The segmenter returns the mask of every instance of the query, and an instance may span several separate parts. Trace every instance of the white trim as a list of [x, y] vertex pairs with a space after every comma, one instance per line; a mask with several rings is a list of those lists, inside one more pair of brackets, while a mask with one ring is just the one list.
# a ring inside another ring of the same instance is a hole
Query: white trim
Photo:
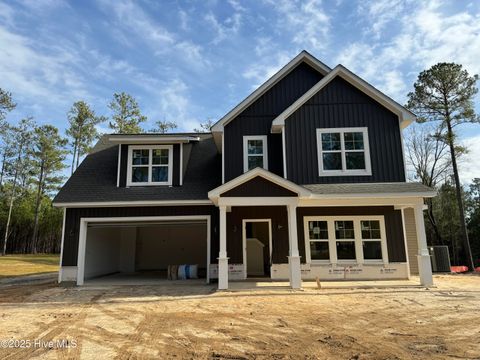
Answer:
[[80, 218], [80, 226], [79, 239], [77, 263], [77, 285], [84, 285], [85, 259], [86, 241], [88, 229], [87, 228], [89, 223], [104, 222], [112, 222], [114, 223], [138, 221], [164, 221], [177, 220], [181, 221], [190, 220], [206, 220], [207, 230], [207, 281], [209, 281], [210, 265], [210, 249], [211, 235], [210, 233], [211, 215], [190, 215], [188, 216], [151, 216], [129, 217], [108, 217], [86, 218]]
[[[129, 145], [128, 148], [127, 173], [127, 186], [158, 186], [165, 185], [172, 186], [173, 164], [173, 145]], [[153, 150], [157, 149], [169, 149], [168, 172], [168, 181], [164, 182], [152, 182], [152, 168], [154, 167], [161, 166], [165, 167], [165, 164], [159, 165], [154, 165], [152, 162], [152, 156]], [[149, 150], [149, 161], [148, 165], [132, 165], [132, 156], [133, 150]], [[133, 167], [144, 167], [148, 168], [148, 182], [131, 182], [132, 170]]]
[[405, 150], [404, 137], [403, 131], [399, 123], [399, 128], [401, 144], [402, 152], [402, 157], [404, 165], [404, 180], [407, 181], [407, 166]]
[[179, 178], [179, 183], [181, 187], [183, 184], [183, 143], [181, 143], [180, 146], [180, 160], [179, 173], [180, 171]]
[[[364, 215], [345, 216], [304, 216], [304, 234], [306, 263], [310, 264], [388, 264], [388, 252], [386, 234], [385, 220], [383, 215]], [[310, 241], [308, 225], [308, 221], [326, 221], [328, 228], [329, 260], [312, 260], [310, 250]], [[353, 241], [355, 245], [356, 260], [338, 260], [336, 249], [336, 241]], [[335, 236], [335, 230], [334, 225], [335, 221], [353, 221], [354, 225], [354, 239], [337, 240]], [[364, 259], [363, 252], [363, 241], [381, 241], [382, 260], [372, 260]], [[380, 227], [381, 239], [363, 239], [360, 225], [361, 221], [379, 221]]]
[[[268, 140], [266, 135], [251, 135], [247, 136], [243, 136], [243, 157], [244, 173], [252, 169], [248, 169], [248, 156], [263, 156], [263, 161], [262, 168], [268, 171]], [[252, 140], [262, 140], [262, 154], [248, 154], [248, 142]]]
[[[208, 197], [216, 204], [221, 194], [246, 182], [258, 176], [260, 176], [280, 186], [297, 193], [301, 197], [309, 197], [311, 193], [305, 188], [279, 176], [261, 168], [256, 168], [247, 172], [212, 190], [208, 193]], [[248, 198], [247, 199], [253, 200], [256, 198]], [[286, 200], [290, 198], [285, 197]]]
[[217, 201], [217, 206], [225, 206], [229, 207], [234, 206], [273, 206], [294, 205], [298, 204], [298, 197], [220, 197]]
[[408, 240], [406, 231], [405, 216], [405, 207], [403, 207], [399, 210], [401, 211], [402, 223], [402, 228], [404, 236], [404, 240], [405, 252], [407, 266], [407, 273], [409, 280], [411, 275], [410, 270], [409, 256], [408, 249]]
[[299, 64], [304, 61], [322, 74], [325, 75], [331, 71], [331, 69], [310, 54], [304, 50], [294, 58], [274, 75], [259, 87], [239, 104], [218, 121], [217, 123], [212, 126], [211, 131], [214, 132], [223, 132], [223, 127], [226, 125], [262, 95], [270, 89]]
[[117, 172], [117, 187], [119, 187], [120, 182], [120, 178], [121, 160], [121, 144], [118, 144], [118, 155]]
[[285, 130], [286, 129], [282, 128], [282, 148], [283, 166], [283, 176], [286, 180], [288, 177], [287, 170], [287, 166], [286, 147], [286, 141]]
[[272, 123], [271, 131], [277, 133], [281, 131], [281, 128], [285, 126], [285, 120], [307, 101], [324, 87], [338, 75], [385, 107], [393, 112], [399, 117], [400, 127], [403, 129], [416, 119], [416, 115], [392, 99], [375, 88], [346, 68], [341, 65], [337, 65], [334, 69], [279, 115], [274, 120]]
[[59, 266], [58, 280], [58, 282], [59, 284], [62, 280], [63, 258], [64, 246], [65, 234], [66, 214], [66, 208], [64, 208], [63, 211], [62, 231], [61, 240], [60, 263]]
[[191, 141], [198, 141], [201, 139], [197, 136], [167, 136], [155, 134], [150, 135], [138, 136], [131, 135], [119, 136], [112, 135], [108, 140], [113, 143], [128, 144], [162, 144], [183, 143], [187, 143]]
[[[268, 223], [269, 231], [269, 249], [270, 269], [272, 264], [272, 223], [270, 218], [265, 219], [242, 219], [242, 236], [243, 258], [243, 267], [244, 267], [243, 271], [245, 280], [248, 276], [247, 271], [247, 256], [246, 231], [246, 222], [253, 222]], [[271, 276], [271, 271], [270, 274]]]
[[414, 206], [419, 203], [423, 203], [423, 197], [417, 195], [416, 197], [400, 197], [396, 198], [392, 197], [377, 197], [373, 196], [367, 197], [354, 198], [345, 196], [341, 198], [337, 197], [319, 198], [303, 198], [299, 199], [299, 207], [310, 207], [333, 206], [409, 206]]
[[178, 206], [201, 205], [213, 205], [213, 202], [210, 200], [154, 200], [150, 201], [125, 201], [95, 202], [78, 202], [64, 203], [66, 202], [53, 203], [53, 206], [57, 207], [72, 208], [99, 207], [123, 207], [146, 206]]
[[[327, 176], [372, 176], [368, 132], [368, 127], [351, 127], [349, 128], [316, 128], [317, 148], [317, 155], [319, 175], [320, 177]], [[323, 170], [323, 152], [336, 152], [341, 154], [342, 170]], [[321, 135], [328, 133], [340, 133], [341, 150], [325, 151], [322, 148], [322, 142]], [[364, 149], [360, 150], [347, 150], [345, 147], [345, 141], [344, 139], [345, 133], [350, 133], [352, 132], [358, 132], [363, 134], [363, 139]], [[365, 169], [352, 169], [350, 170], [346, 168], [346, 152], [362, 152], [364, 155]]]

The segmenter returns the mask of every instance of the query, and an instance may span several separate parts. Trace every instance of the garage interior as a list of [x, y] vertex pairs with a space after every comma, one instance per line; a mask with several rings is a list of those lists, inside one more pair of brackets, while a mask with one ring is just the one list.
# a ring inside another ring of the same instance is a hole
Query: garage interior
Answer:
[[181, 221], [132, 222], [126, 223], [89, 223], [87, 228], [85, 258], [84, 278], [86, 282], [100, 279], [105, 280], [111, 279], [114, 283], [123, 278], [140, 282], [147, 280], [167, 280], [168, 265], [198, 265], [198, 278], [206, 279], [207, 271], [207, 222], [203, 220]]

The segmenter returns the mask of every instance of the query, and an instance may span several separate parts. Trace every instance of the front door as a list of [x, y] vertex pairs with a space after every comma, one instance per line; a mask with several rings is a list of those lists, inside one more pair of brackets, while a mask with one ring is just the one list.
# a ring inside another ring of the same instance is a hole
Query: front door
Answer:
[[256, 219], [254, 220], [244, 220], [243, 233], [244, 261], [245, 273], [247, 277], [270, 277], [271, 259], [271, 219]]

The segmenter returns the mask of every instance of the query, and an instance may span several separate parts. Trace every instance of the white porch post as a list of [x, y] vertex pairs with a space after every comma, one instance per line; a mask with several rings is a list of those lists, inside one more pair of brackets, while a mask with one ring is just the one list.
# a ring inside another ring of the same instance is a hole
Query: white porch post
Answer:
[[433, 285], [433, 281], [431, 263], [430, 256], [428, 251], [426, 237], [424, 220], [423, 211], [423, 204], [417, 204], [414, 208], [416, 228], [417, 235], [418, 249], [418, 254], [417, 256], [419, 269], [420, 281], [421, 285], [425, 286], [429, 286]]
[[300, 258], [298, 248], [298, 237], [297, 228], [296, 209], [296, 205], [287, 205], [288, 218], [289, 238], [289, 256], [288, 258], [289, 264], [290, 286], [294, 289], [301, 289], [301, 273]]
[[219, 206], [220, 214], [220, 230], [219, 228], [220, 240], [219, 252], [218, 263], [218, 289], [223, 290], [228, 289], [228, 263], [226, 243], [226, 206]]

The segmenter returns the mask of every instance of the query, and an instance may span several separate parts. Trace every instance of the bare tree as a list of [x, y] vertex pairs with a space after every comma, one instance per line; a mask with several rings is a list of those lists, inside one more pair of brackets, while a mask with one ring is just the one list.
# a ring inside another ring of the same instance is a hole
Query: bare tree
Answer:
[[[440, 183], [452, 175], [451, 160], [448, 144], [445, 141], [445, 130], [441, 123], [437, 126], [430, 123], [412, 126], [405, 134], [406, 153], [407, 157], [406, 160], [407, 164], [413, 171], [412, 178], [427, 186], [435, 188]], [[426, 200], [428, 208], [428, 219], [434, 231], [438, 243], [443, 244], [444, 242], [440, 233], [439, 228], [434, 215], [432, 198]], [[466, 150], [463, 148], [457, 148], [457, 154], [463, 154]]]

